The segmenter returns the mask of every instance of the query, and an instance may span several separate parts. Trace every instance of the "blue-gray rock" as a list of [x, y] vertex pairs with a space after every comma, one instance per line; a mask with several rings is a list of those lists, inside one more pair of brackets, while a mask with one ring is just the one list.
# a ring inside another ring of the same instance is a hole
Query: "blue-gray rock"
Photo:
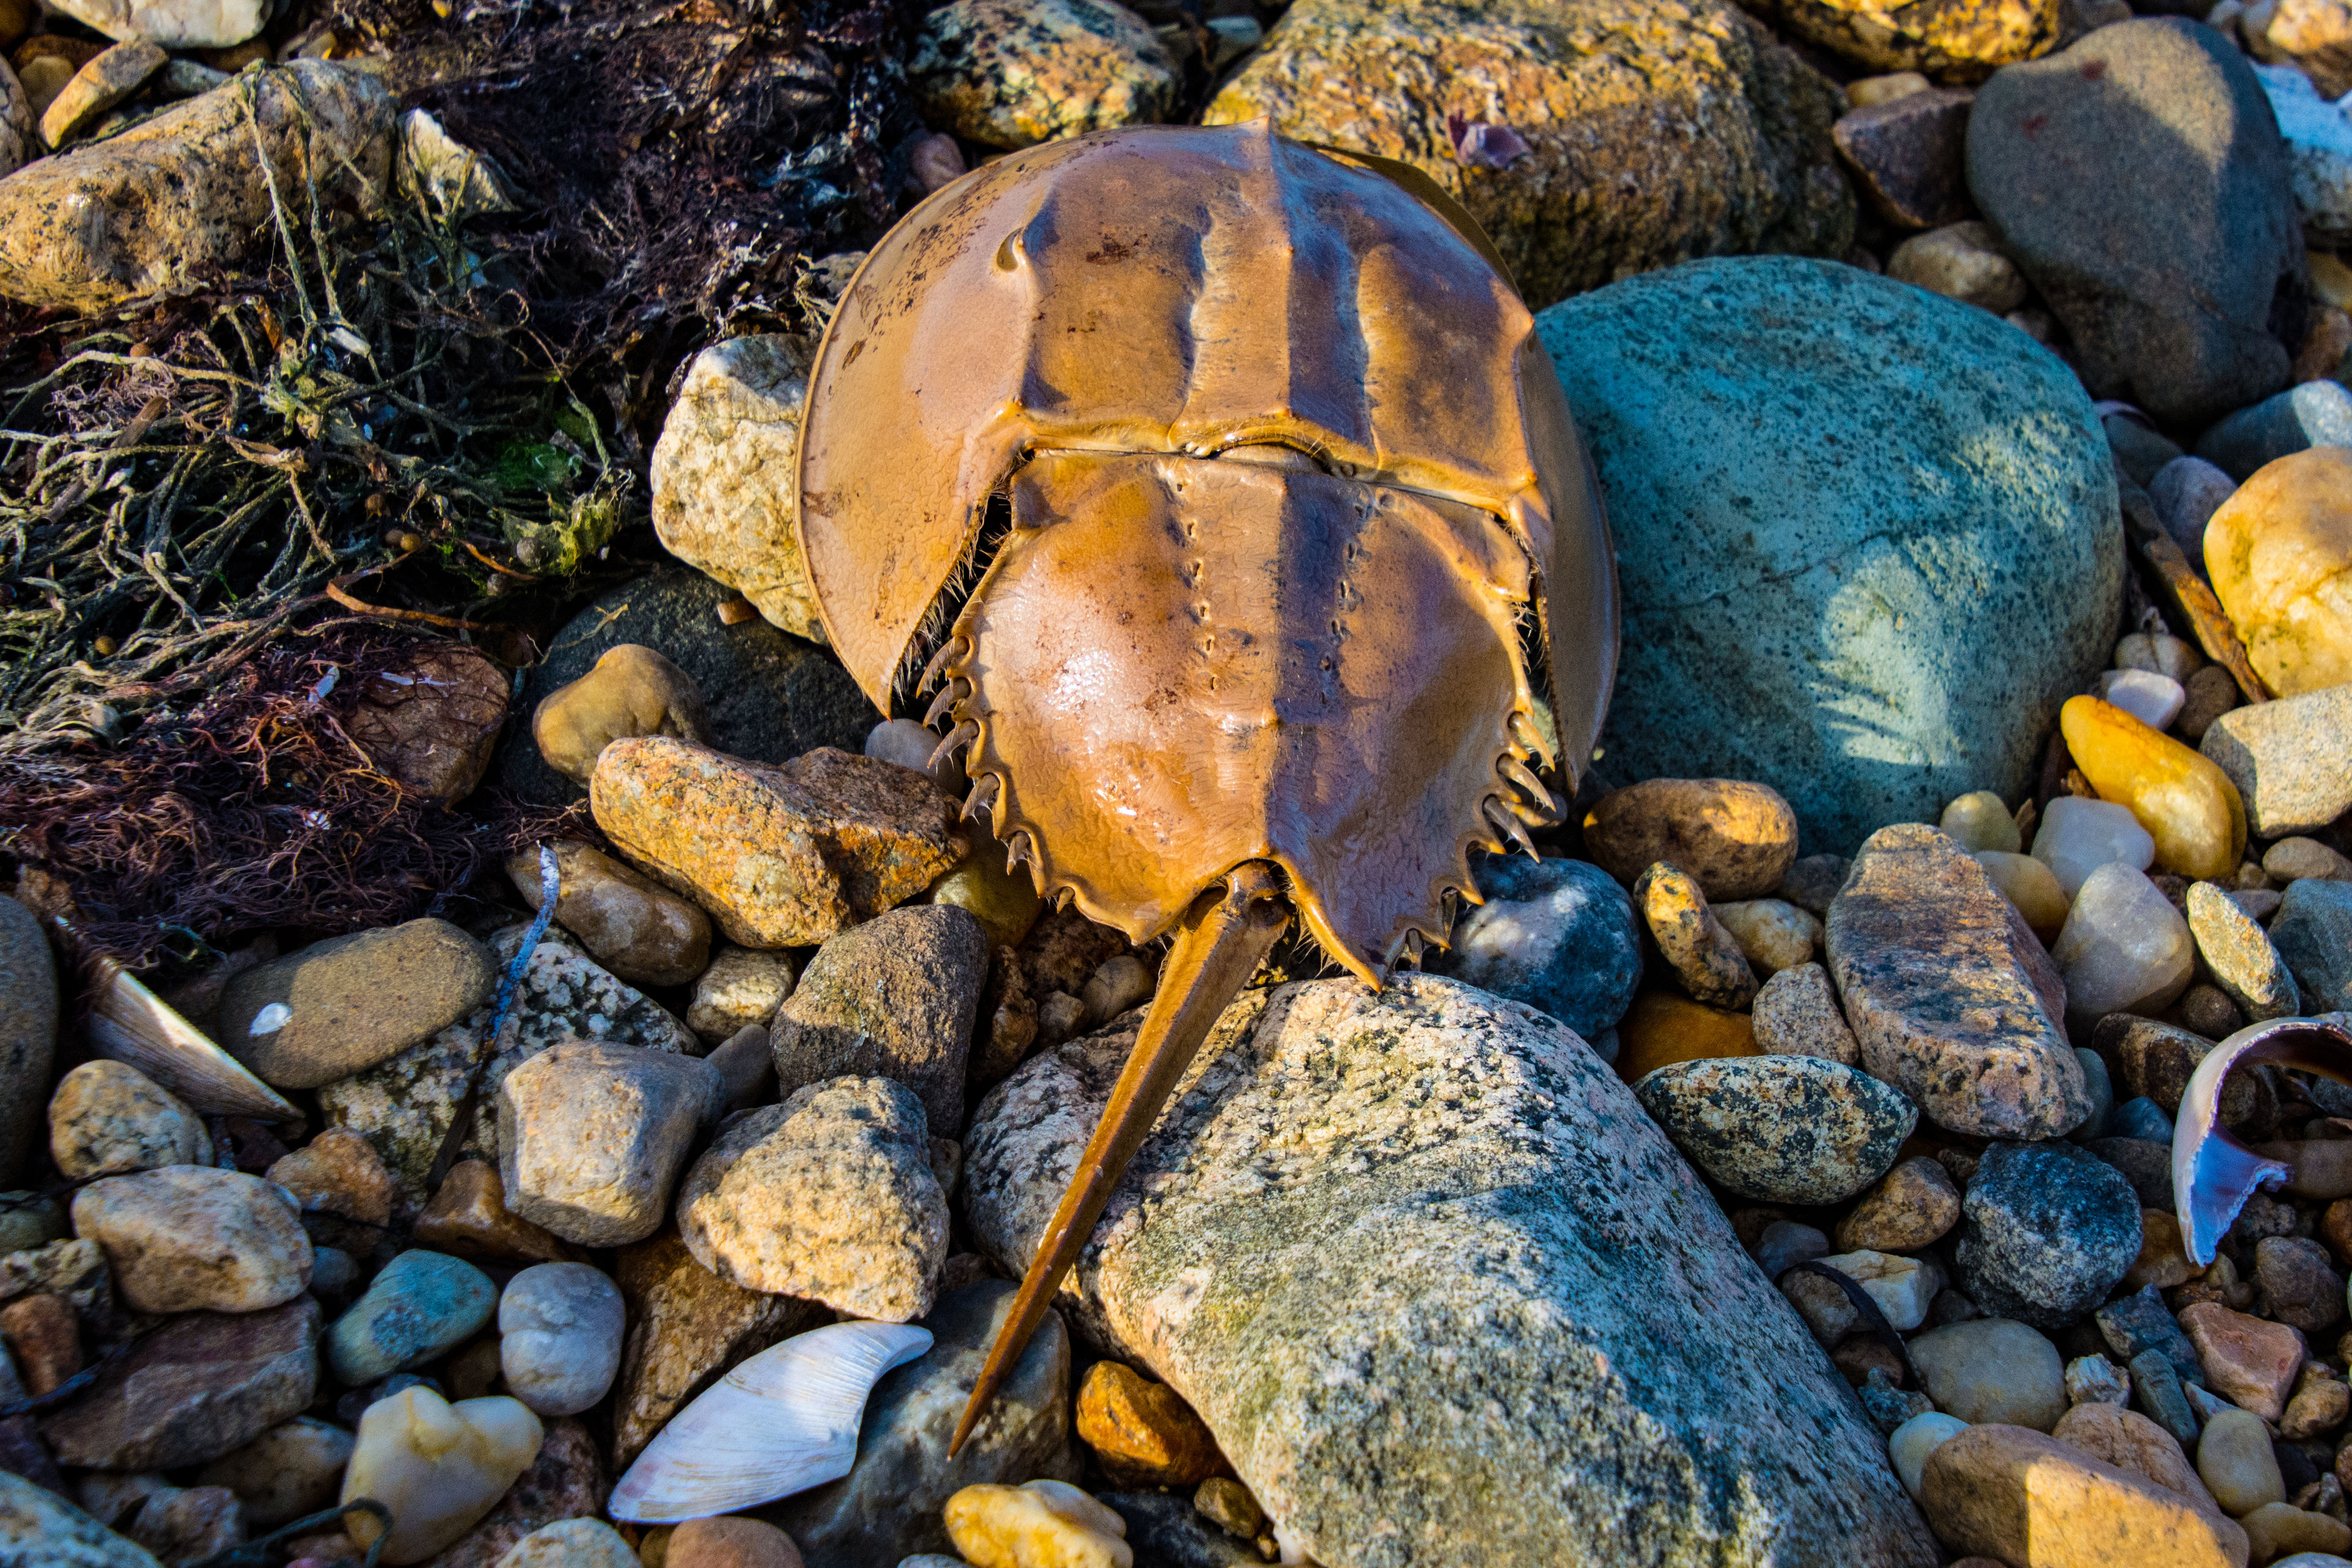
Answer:
[[1687, 1060], [1654, 1069], [1634, 1085], [1636, 1097], [1683, 1152], [1713, 1180], [1737, 1195], [1766, 1203], [1823, 1205], [1842, 1202], [1885, 1174], [1918, 1121], [1918, 1110], [1904, 1094], [1857, 1068], [1821, 1058], [1795, 1054]]
[[14, 899], [0, 898], [0, 1186], [15, 1186], [46, 1127], [45, 1109], [51, 1094], [59, 1012], [59, 995], [53, 956], [40, 921]]
[[2128, 1361], [2126, 1367], [2131, 1380], [2133, 1404], [2168, 1433], [2187, 1449], [2193, 1450], [2201, 1425], [2189, 1402], [2178, 1368], [2162, 1352], [2150, 1350]]
[[2352, 447], [2352, 393], [2330, 379], [2305, 383], [2224, 417], [2207, 429], [2197, 442], [2196, 453], [2242, 482], [2272, 460], [2315, 447]]
[[2095, 1325], [2118, 1361], [2130, 1363], [2145, 1353], [2156, 1353], [2174, 1367], [2179, 1376], [2201, 1385], [2206, 1379], [2193, 1345], [2154, 1285], [2100, 1307], [2094, 1315]]
[[2016, 1319], [2053, 1334], [2097, 1308], [2136, 1259], [2142, 1243], [2140, 1202], [2123, 1174], [2088, 1151], [2065, 1142], [1994, 1143], [1986, 1150], [1966, 1188], [1955, 1258], [1964, 1291], [1989, 1314]]
[[2090, 1113], [2066, 1135], [2078, 1143], [2113, 1133], [2112, 1118], [2116, 1106], [2115, 1091], [2104, 1058], [2092, 1049], [2076, 1046], [2073, 1051], [2083, 1070], [2085, 1089], [2091, 1102]]
[[2233, 710], [2213, 720], [2199, 748], [2231, 777], [2244, 803], [2250, 836], [2264, 839], [2308, 832], [2323, 826], [2352, 810], [2352, 767], [2345, 763], [2352, 748], [2352, 686], [2347, 684]]
[[1591, 447], [1615, 532], [1624, 606], [1623, 658], [1597, 770], [1616, 784], [1657, 777], [1730, 777], [1771, 784], [1795, 809], [1807, 848], [1846, 853], [1887, 821], [1935, 821], [1953, 796], [1983, 788], [2013, 799], [2028, 786], [2055, 708], [2105, 665], [2116, 641], [2122, 541], [2114, 470], [2092, 404], [2065, 365], [1989, 313], [1847, 267], [1782, 257], [1705, 261], [1621, 282], [1546, 310], [1538, 321]]
[[2092, 393], [2137, 404], [2167, 423], [2196, 425], [2253, 403], [2286, 386], [2305, 287], [2304, 247], [2285, 148], [2258, 78], [2233, 44], [2213, 30], [2181, 18], [2141, 18], [2099, 28], [2056, 54], [2003, 68], [1980, 88], [1968, 132], [1968, 181], [1979, 205], [2067, 333]]
[[2147, 486], [2159, 470], [2183, 455], [2179, 447], [2131, 415], [2121, 412], [2110, 412], [2101, 418], [2114, 457], [2128, 477], [2139, 485]]
[[1486, 856], [1474, 858], [1474, 876], [1486, 904], [1467, 910], [1454, 929], [1451, 950], [1432, 955], [1427, 968], [1550, 1014], [1590, 1042], [1622, 1020], [1638, 987], [1643, 973], [1639, 931], [1631, 902], [1622, 888], [1601, 868], [1584, 861]]
[[345, 1386], [367, 1385], [398, 1370], [427, 1363], [472, 1338], [488, 1321], [499, 1297], [498, 1289], [482, 1270], [454, 1257], [414, 1248], [396, 1257], [377, 1276], [357, 1302], [328, 1330], [325, 1345], [330, 1369]]
[[11, 1473], [0, 1470], [0, 1563], [43, 1568], [159, 1568], [158, 1561], [147, 1549], [114, 1533], [48, 1489]]
[[[1376, 994], [1349, 981], [1306, 982], [1247, 993], [1230, 1006], [1111, 1200], [1072, 1285], [1092, 1339], [1165, 1379], [1201, 1415], [1286, 1541], [1318, 1562], [1364, 1568], [1436, 1563], [1609, 1563], [1664, 1561], [1673, 1543], [1732, 1543], [1750, 1561], [1903, 1568], [1940, 1561], [1864, 1414], [1789, 1303], [1757, 1271], [1704, 1186], [1613, 1074], [1556, 1019], [1444, 977], [1406, 973]], [[984, 1099], [968, 1135], [965, 1193], [971, 1232], [1002, 1266], [1024, 1269], [1134, 1040], [1129, 1025], [1045, 1050]]]
[[2152, 1100], [2143, 1096], [2127, 1100], [2116, 1107], [2107, 1122], [2110, 1136], [2170, 1145], [2173, 1134], [2172, 1119]]
[[2295, 975], [2306, 1013], [2352, 1011], [2352, 883], [2307, 878], [2289, 883], [2269, 930], [2271, 942]]

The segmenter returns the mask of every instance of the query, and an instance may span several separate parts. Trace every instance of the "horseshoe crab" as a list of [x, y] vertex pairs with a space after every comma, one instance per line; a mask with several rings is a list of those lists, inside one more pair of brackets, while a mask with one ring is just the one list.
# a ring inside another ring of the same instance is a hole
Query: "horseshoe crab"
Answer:
[[877, 244], [846, 289], [813, 368], [800, 451], [798, 535], [826, 633], [855, 679], [886, 714], [938, 688], [925, 723], [952, 721], [938, 756], [964, 752], [968, 801], [1039, 886], [1139, 942], [1173, 939], [1132, 1055], [1032, 1264], [955, 1436], [960, 1448], [1074, 1262], [1122, 1173], [1215, 1019], [1295, 917], [1330, 958], [1368, 983], [1447, 933], [1452, 900], [1477, 900], [1466, 850], [1523, 846], [1557, 808], [1537, 769], [1555, 764], [1570, 789], [1601, 724], [1619, 651], [1616, 585], [1604, 514], [1567, 402], [1526, 309], [1476, 226], [1418, 170], [1281, 139], [1264, 124], [1215, 128], [1130, 127], [1036, 146], [983, 166], [926, 199]]

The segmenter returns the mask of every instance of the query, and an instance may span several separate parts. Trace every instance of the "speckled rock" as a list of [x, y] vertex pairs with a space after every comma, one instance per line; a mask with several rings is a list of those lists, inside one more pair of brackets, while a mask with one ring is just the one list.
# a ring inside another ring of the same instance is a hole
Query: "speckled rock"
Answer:
[[690, 1170], [678, 1194], [680, 1237], [703, 1266], [742, 1287], [816, 1300], [855, 1316], [901, 1323], [929, 1311], [947, 1253], [949, 1215], [945, 1197], [930, 1163], [927, 1123], [920, 1103], [906, 1087], [880, 1078], [841, 1077], [803, 1087], [780, 1104], [751, 1112], [729, 1125]]
[[1694, 878], [1708, 900], [1750, 900], [1776, 891], [1794, 862], [1798, 847], [1798, 820], [1780, 793], [1768, 786], [1729, 779], [1653, 779], [1606, 794], [1587, 812], [1582, 826], [1586, 849], [1597, 863], [1629, 888], [1655, 862], [1669, 862]]
[[2269, 930], [2270, 939], [2296, 978], [2305, 1006], [2312, 1011], [2352, 1011], [2352, 883], [2306, 879], [2290, 884]]
[[1114, 0], [952, 0], [926, 16], [907, 64], [907, 77], [928, 121], [984, 145], [1013, 150], [1059, 137], [1165, 119], [1175, 107], [1181, 85], [1181, 68], [1144, 20]]
[[489, 1321], [499, 1293], [487, 1275], [465, 1261], [425, 1249], [410, 1249], [393, 1258], [370, 1284], [368, 1289], [329, 1330], [326, 1345], [330, 1364], [339, 1381], [348, 1386], [362, 1386], [400, 1370], [423, 1364], [466, 1342]]
[[2200, 750], [2230, 777], [2243, 801], [2250, 834], [2263, 840], [2322, 828], [2352, 808], [2352, 770], [2344, 766], [2343, 752], [2352, 733], [2352, 685], [2343, 685], [2231, 710], [2217, 718], [2206, 731]]
[[1688, 1062], [1660, 1068], [1634, 1084], [1636, 1097], [1688, 1158], [1717, 1183], [1741, 1196], [1762, 1202], [1820, 1205], [1843, 1201], [1885, 1173], [1917, 1120], [1917, 1109], [1900, 1093], [1858, 1069], [1813, 1057], [1780, 1055]]
[[165, 1469], [203, 1464], [233, 1451], [306, 1409], [319, 1378], [320, 1308], [305, 1296], [267, 1310], [242, 1314], [193, 1313], [172, 1319], [100, 1372], [89, 1393], [39, 1418], [41, 1432], [60, 1463], [112, 1470]]
[[1486, 903], [1466, 909], [1455, 924], [1450, 950], [1429, 953], [1425, 967], [1550, 1014], [1590, 1041], [1618, 1024], [1630, 1006], [1642, 976], [1642, 957], [1633, 910], [1622, 887], [1601, 868], [1584, 861], [1482, 856], [1474, 858], [1474, 876]]
[[[1349, 982], [1311, 982], [1246, 994], [1229, 1008], [1122, 1182], [1065, 1297], [1113, 1352], [1148, 1366], [1188, 1399], [1289, 1543], [1321, 1561], [1375, 1563], [1555, 1557], [1565, 1541], [1596, 1562], [1627, 1561], [1672, 1540], [1740, 1540], [1787, 1560], [1928, 1564], [1936, 1554], [1882, 1459], [1883, 1445], [1785, 1302], [1757, 1273], [1704, 1188], [1604, 1066], [1553, 1019], [1440, 977], [1405, 973], [1377, 996]], [[989, 1095], [970, 1131], [965, 1177], [972, 1228], [1000, 1265], [1024, 1268], [1133, 1040], [1117, 1027], [1044, 1052]], [[1468, 1410], [1453, 1394], [1474, 1375], [1489, 1397]]]
[[1979, 81], [1998, 68], [2042, 54], [2056, 45], [2062, 33], [2059, 0], [1911, 0], [1868, 12], [1828, 0], [1749, 0], [1751, 8], [1800, 38], [1834, 53], [1857, 67], [1882, 72], [1918, 71], [1940, 82]]
[[73, 1198], [71, 1213], [76, 1234], [101, 1247], [123, 1302], [141, 1311], [163, 1313], [199, 1310], [247, 1312], [278, 1305], [299, 1295], [310, 1282], [313, 1250], [294, 1206], [280, 1189], [251, 1174], [185, 1163], [103, 1179], [82, 1188]]
[[1851, 1067], [1860, 1064], [1860, 1047], [1840, 1007], [1826, 969], [1816, 963], [1780, 971], [1765, 982], [1750, 1007], [1757, 1045], [1763, 1052], [1816, 1057]]
[[450, 1026], [489, 1001], [498, 977], [493, 959], [481, 944], [445, 920], [428, 919], [322, 942], [233, 977], [221, 994], [218, 1042], [265, 1081], [280, 1088], [317, 1088], [366, 1070]]
[[425, 1568], [495, 1568], [502, 1557], [522, 1540], [551, 1524], [563, 1520], [593, 1518], [602, 1512], [611, 1481], [583, 1426], [573, 1418], [559, 1418], [543, 1423], [543, 1437], [537, 1456], [481, 1521], [455, 1543], [430, 1560]]
[[1962, 1289], [1986, 1311], [2053, 1332], [2090, 1313], [2123, 1278], [2141, 1248], [2140, 1202], [2122, 1174], [2090, 1152], [2067, 1142], [1996, 1143], [1985, 1151], [1967, 1187], [1955, 1258]]
[[[1465, 205], [1493, 240], [1531, 304], [1538, 306], [1618, 278], [1698, 257], [1774, 249], [1841, 256], [1853, 233], [1853, 202], [1836, 167], [1827, 131], [1841, 107], [1835, 89], [1748, 18], [1714, 0], [1632, 14], [1590, 0], [1545, 6], [1518, 0], [1471, 5], [1460, 0], [1305, 0], [1283, 16], [1258, 53], [1219, 91], [1203, 118], [1212, 125], [1268, 118], [1282, 134], [1411, 162]], [[1515, 140], [1500, 149], [1457, 153], [1448, 116], [1501, 127]]]
[[966, 1061], [982, 990], [987, 977], [989, 948], [980, 921], [967, 910], [950, 906], [919, 906], [890, 910], [828, 940], [809, 961], [793, 992], [776, 1013], [771, 1037], [780, 1095], [842, 1075], [884, 1077], [905, 1085], [919, 1099], [929, 1125], [945, 1135], [962, 1125]]
[[1715, 918], [1698, 884], [1682, 869], [1661, 860], [1643, 871], [1633, 886], [1633, 900], [1662, 956], [1679, 984], [1697, 1001], [1723, 1009], [1745, 1008], [1756, 994], [1758, 981], [1738, 942]]
[[0, 1471], [0, 1561], [43, 1568], [160, 1568], [156, 1558], [146, 1549], [112, 1532], [47, 1489], [6, 1471]]
[[[556, 921], [573, 934], [590, 955], [618, 979], [637, 985], [673, 985], [692, 983], [709, 964], [711, 936], [709, 919], [701, 910], [582, 841], [566, 840], [552, 846], [560, 878]], [[523, 903], [535, 912], [540, 906], [541, 877], [537, 850], [527, 848], [509, 859], [507, 872]]]
[[749, 1026], [766, 1026], [794, 985], [796, 965], [787, 953], [741, 948], [723, 942], [713, 954], [709, 964], [696, 983], [693, 996], [685, 1022], [709, 1045], [718, 1046]]
[[677, 1054], [574, 1040], [556, 1047], [516, 1067], [499, 1088], [497, 1098], [500, 1175], [508, 1206], [516, 1216], [583, 1247], [613, 1247], [643, 1240], [661, 1227], [674, 1185], [699, 1136], [717, 1123], [725, 1104], [724, 1079], [707, 1061]]
[[1934, 821], [1955, 795], [1985, 788], [2014, 800], [2031, 786], [2048, 720], [2105, 664], [2115, 643], [2122, 556], [2113, 466], [2088, 398], [2061, 363], [1997, 318], [1858, 269], [1787, 258], [1704, 262], [1625, 281], [1542, 312], [1538, 323], [1588, 442], [1612, 519], [1625, 608], [1624, 653], [1598, 767], [1609, 779], [1715, 775], [1765, 783], [1787, 797], [1809, 847], [1845, 853], [1885, 822]]
[[1919, 825], [1896, 825], [1871, 836], [1826, 921], [1826, 952], [1868, 1071], [1909, 1093], [1929, 1118], [1956, 1131], [2043, 1139], [2068, 1132], [2090, 1112], [2088, 1090], [2062, 1026], [2065, 996], [2054, 967], [2014, 906], [1994, 890], [1981, 866], [1943, 834]]
[[211, 1150], [202, 1123], [183, 1102], [129, 1065], [108, 1059], [81, 1063], [63, 1075], [48, 1102], [51, 1155], [63, 1175], [77, 1179], [205, 1162]]
[[951, 830], [952, 804], [925, 777], [897, 766], [826, 747], [772, 768], [664, 736], [614, 742], [601, 756], [590, 791], [596, 823], [633, 862], [705, 908], [729, 940], [749, 947], [778, 947], [815, 943], [911, 898], [961, 858], [966, 843]]
[[2251, 1022], [2297, 1016], [2302, 1005], [2294, 976], [2262, 927], [2217, 885], [2200, 881], [2189, 888], [2187, 898], [2188, 924], [2206, 972]]
[[1863, 1194], [1850, 1213], [1840, 1221], [1835, 1234], [1838, 1246], [1845, 1250], [1868, 1249], [1887, 1252], [1911, 1252], [1931, 1246], [1957, 1224], [1961, 1215], [1961, 1194], [1942, 1165], [1927, 1156], [1916, 1156], [1895, 1164], [1875, 1186]]

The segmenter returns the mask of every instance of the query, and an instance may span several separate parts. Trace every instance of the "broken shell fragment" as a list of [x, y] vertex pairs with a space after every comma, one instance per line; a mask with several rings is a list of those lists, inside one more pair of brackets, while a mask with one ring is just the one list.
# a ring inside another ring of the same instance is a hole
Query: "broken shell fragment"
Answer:
[[833, 1324], [794, 1337], [744, 1361], [675, 1417], [646, 1447], [613, 1490], [608, 1510], [613, 1519], [643, 1523], [670, 1523], [729, 1513], [800, 1492], [849, 1474], [855, 1459], [859, 1428], [868, 1393], [884, 1373], [927, 1352], [933, 1342], [929, 1331], [901, 1325], [857, 1321]]
[[2271, 1020], [2236, 1032], [2207, 1054], [2189, 1080], [2181, 1100], [2172, 1148], [2174, 1188], [2184, 1250], [2199, 1266], [2211, 1264], [2218, 1244], [2253, 1192], [2260, 1186], [2278, 1187], [2293, 1176], [2290, 1165], [2258, 1154], [2221, 1129], [2219, 1106], [2225, 1079], [2233, 1068], [2268, 1063], [2352, 1084], [2352, 1032], [2332, 1018], [2296, 1018]]
[[100, 1056], [132, 1066], [200, 1113], [249, 1117], [268, 1121], [299, 1121], [301, 1114], [277, 1092], [227, 1054], [113, 959], [100, 959], [85, 1033]]

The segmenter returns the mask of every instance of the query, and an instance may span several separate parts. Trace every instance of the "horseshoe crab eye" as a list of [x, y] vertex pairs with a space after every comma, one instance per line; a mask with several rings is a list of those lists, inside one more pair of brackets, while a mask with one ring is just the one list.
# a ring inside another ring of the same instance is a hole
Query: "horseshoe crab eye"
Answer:
[[1240, 445], [1214, 454], [1219, 460], [1309, 472], [1323, 472], [1327, 469], [1315, 457], [1296, 447], [1272, 443]]

